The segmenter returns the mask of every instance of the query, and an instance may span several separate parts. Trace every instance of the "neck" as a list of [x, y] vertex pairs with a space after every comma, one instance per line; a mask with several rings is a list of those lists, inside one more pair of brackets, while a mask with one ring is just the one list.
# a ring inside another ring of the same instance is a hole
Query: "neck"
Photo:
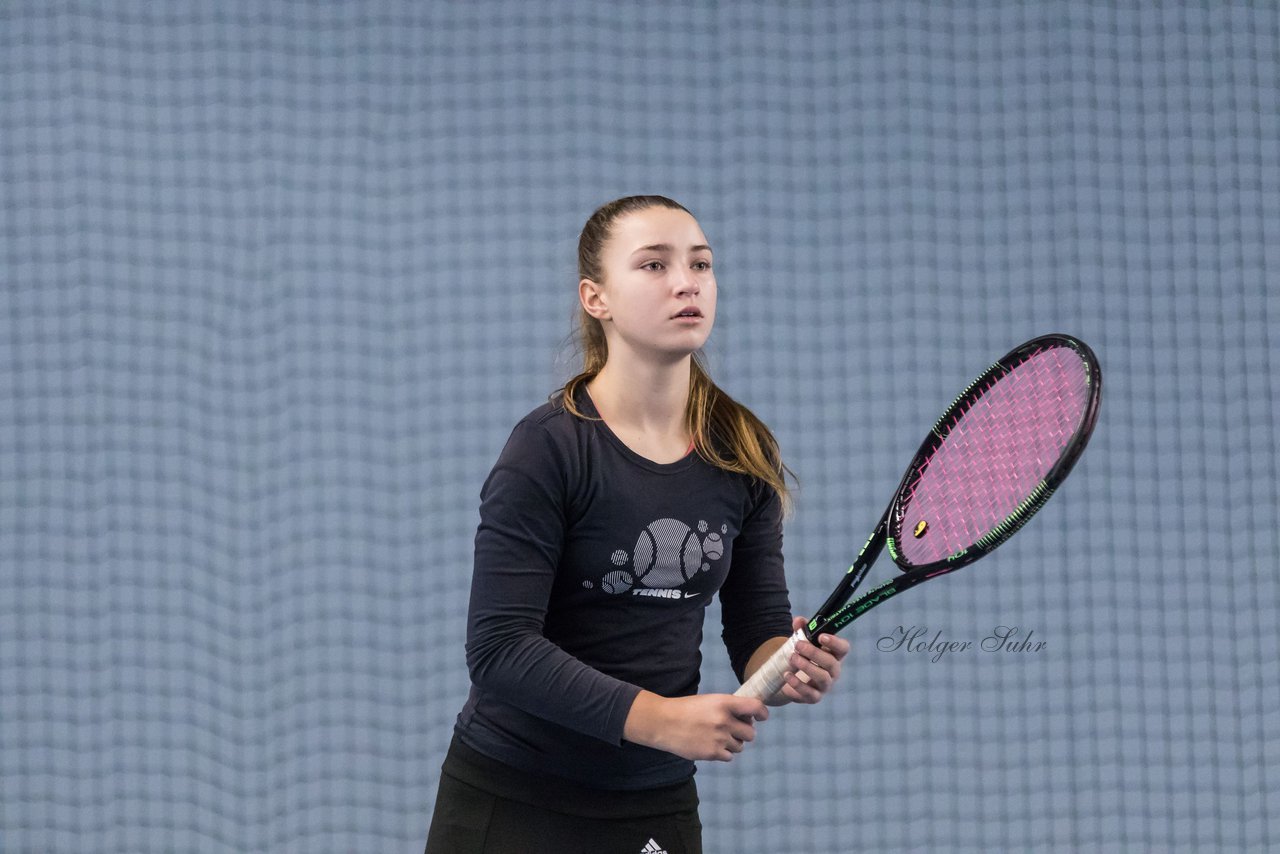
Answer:
[[662, 435], [684, 434], [685, 412], [690, 386], [691, 355], [670, 364], [646, 364], [620, 365], [612, 357], [601, 370], [586, 386], [599, 413], [611, 426], [622, 426], [647, 433]]

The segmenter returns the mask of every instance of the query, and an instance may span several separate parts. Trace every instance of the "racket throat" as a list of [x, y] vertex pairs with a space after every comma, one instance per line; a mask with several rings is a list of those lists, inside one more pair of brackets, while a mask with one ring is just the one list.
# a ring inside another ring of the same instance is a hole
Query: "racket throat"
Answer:
[[829, 621], [850, 599], [880, 554], [885, 542], [891, 508], [887, 508], [876, 527], [870, 535], [839, 585], [818, 611], [814, 613], [804, 628], [807, 638], [811, 641], [828, 628]]

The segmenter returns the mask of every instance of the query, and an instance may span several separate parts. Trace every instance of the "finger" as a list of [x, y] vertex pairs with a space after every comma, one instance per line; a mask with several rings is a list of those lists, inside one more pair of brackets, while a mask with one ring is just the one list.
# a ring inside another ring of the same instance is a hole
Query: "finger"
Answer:
[[[829, 689], [833, 681], [833, 675], [829, 670], [798, 654], [793, 657], [791, 663], [796, 675], [797, 679], [821, 693]], [[831, 664], [835, 666], [834, 659]]]
[[[809, 676], [802, 671], [787, 674], [790, 678], [787, 681], [803, 699], [807, 703], [815, 703], [823, 696], [824, 690], [821, 684], [815, 677]], [[801, 679], [802, 674], [807, 679]]]
[[753, 719], [762, 721], [768, 719], [768, 709], [762, 701], [754, 698], [732, 696], [731, 700], [730, 711], [736, 718], [748, 720]]
[[820, 645], [838, 660], [842, 660], [848, 653], [851, 647], [850, 642], [846, 639], [828, 634], [823, 634], [818, 638]]
[[796, 645], [795, 654], [810, 661], [825, 670], [830, 670], [837, 665], [839, 659], [831, 653], [824, 649], [813, 645], [807, 642], [802, 642]]
[[[831, 676], [824, 671], [817, 670], [816, 674], [812, 675], [806, 674], [806, 669], [797, 670], [796, 677], [797, 682], [814, 693], [818, 698], [830, 690], [832, 683]], [[808, 675], [808, 679], [801, 679], [801, 675]], [[812, 673], [813, 669], [808, 671]]]
[[711, 750], [707, 753], [706, 758], [711, 760], [727, 762], [731, 761], [734, 756], [742, 752], [742, 746], [734, 740], [730, 739], [726, 741], [722, 740]]
[[847, 640], [828, 635], [821, 635], [819, 645], [803, 642], [797, 644], [796, 651], [801, 653], [830, 669], [832, 663], [841, 661], [847, 656], [851, 648], [850, 644]]
[[784, 679], [784, 683], [779, 692], [793, 702], [804, 704], [815, 704], [821, 699], [822, 695], [810, 687], [801, 682], [794, 674], [788, 673]]
[[[833, 660], [824, 665], [820, 665], [816, 662], [808, 662], [811, 666], [817, 668], [816, 672], [808, 667], [804, 671], [817, 677], [817, 686], [823, 690], [829, 689], [839, 677], [841, 670], [841, 665], [839, 661]], [[816, 681], [812, 677], [811, 682]]]

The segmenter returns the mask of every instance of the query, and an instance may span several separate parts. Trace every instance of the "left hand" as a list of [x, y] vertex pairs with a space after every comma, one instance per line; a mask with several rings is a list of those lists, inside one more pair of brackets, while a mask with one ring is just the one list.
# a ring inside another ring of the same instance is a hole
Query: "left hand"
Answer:
[[[809, 704], [817, 703], [831, 688], [840, 676], [843, 661], [850, 649], [849, 642], [834, 635], [824, 633], [817, 638], [819, 646], [803, 639], [798, 643], [791, 659], [791, 669], [784, 675], [784, 685], [778, 690], [780, 694], [793, 702]], [[807, 623], [807, 617], [795, 616], [792, 625], [793, 631], [798, 630]]]

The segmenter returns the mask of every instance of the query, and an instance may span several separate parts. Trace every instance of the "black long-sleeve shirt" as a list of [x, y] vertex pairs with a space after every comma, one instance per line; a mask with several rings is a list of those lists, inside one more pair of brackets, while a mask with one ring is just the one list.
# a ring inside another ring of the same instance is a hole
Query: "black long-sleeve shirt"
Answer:
[[[715, 468], [693, 453], [674, 463], [660, 465], [631, 451], [599, 420], [582, 420], [567, 412], [556, 400], [534, 410], [517, 424], [482, 489], [465, 651], [473, 688], [456, 724], [457, 737], [476, 751], [523, 770], [557, 776], [602, 789], [643, 789], [680, 782], [695, 772], [692, 761], [623, 740], [624, 722], [641, 688], [669, 698], [695, 694], [698, 688], [704, 608], [718, 590], [722, 605], [723, 638], [739, 680], [751, 654], [768, 638], [790, 635], [791, 612], [783, 574], [781, 507], [776, 491], [756, 479]], [[585, 390], [577, 398], [583, 412], [599, 417]]]

